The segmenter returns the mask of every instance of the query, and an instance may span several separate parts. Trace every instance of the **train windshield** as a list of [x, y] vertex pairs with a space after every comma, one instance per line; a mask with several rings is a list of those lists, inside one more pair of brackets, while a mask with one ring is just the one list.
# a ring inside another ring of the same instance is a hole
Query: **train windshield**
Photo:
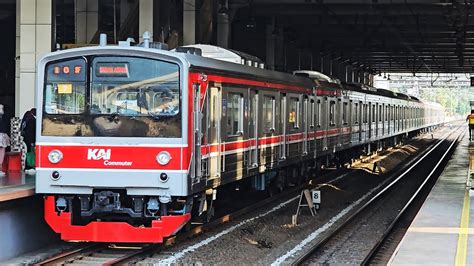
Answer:
[[100, 57], [94, 59], [92, 63], [94, 69], [91, 92], [91, 114], [115, 114], [123, 116], [176, 116], [179, 112], [179, 70], [177, 65], [153, 60], [138, 58], [108, 57]]
[[47, 64], [44, 98], [43, 127], [42, 134], [48, 136], [99, 136], [122, 137], [181, 137], [181, 122], [179, 76], [179, 68], [177, 64], [153, 59], [134, 57], [104, 56], [100, 57], [80, 58]]

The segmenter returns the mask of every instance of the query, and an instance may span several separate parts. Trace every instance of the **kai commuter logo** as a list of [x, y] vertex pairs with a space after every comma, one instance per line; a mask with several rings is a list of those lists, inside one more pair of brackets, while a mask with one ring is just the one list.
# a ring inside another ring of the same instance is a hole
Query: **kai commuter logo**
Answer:
[[88, 153], [87, 158], [89, 160], [94, 160], [96, 161], [103, 160], [103, 164], [106, 166], [132, 166], [133, 163], [129, 161], [110, 161], [111, 157], [111, 149], [88, 149]]
[[87, 158], [89, 160], [110, 160], [111, 156], [111, 149], [88, 149], [88, 153]]

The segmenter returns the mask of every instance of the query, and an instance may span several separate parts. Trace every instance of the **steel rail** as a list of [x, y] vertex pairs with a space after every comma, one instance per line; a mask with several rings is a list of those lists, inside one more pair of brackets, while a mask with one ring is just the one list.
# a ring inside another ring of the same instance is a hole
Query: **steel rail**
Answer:
[[[325, 173], [320, 176], [312, 178], [306, 182], [298, 186], [296, 186], [283, 192], [267, 198], [254, 204], [247, 206], [228, 214], [222, 216], [207, 223], [193, 227], [189, 231], [183, 232], [168, 238], [162, 243], [145, 245], [140, 249], [134, 252], [128, 253], [121, 257], [113, 259], [102, 264], [104, 265], [113, 265], [122, 264], [136, 257], [145, 256], [150, 253], [159, 250], [164, 247], [169, 246], [211, 230], [215, 228], [216, 226], [230, 222], [257, 209], [262, 208], [269, 204], [282, 199], [289, 198], [295, 193], [307, 188], [311, 188], [315, 186], [312, 182], [316, 181], [321, 182], [329, 183], [348, 173], [347, 169], [340, 169]], [[107, 249], [107, 245], [94, 243], [90, 245], [70, 251], [64, 252], [49, 258], [34, 265], [39, 265], [52, 264], [58, 261], [64, 260], [69, 257], [75, 258], [73, 257], [83, 253], [90, 252], [96, 250]], [[411, 141], [406, 142], [410, 143]]]
[[[322, 181], [329, 179], [325, 182], [330, 182], [344, 175], [345, 170], [335, 170], [335, 172], [326, 173], [321, 176], [309, 180], [303, 184], [258, 202], [255, 204], [250, 205], [228, 214], [222, 216], [207, 223], [193, 227], [189, 231], [183, 232], [169, 238], [163, 244], [155, 244], [147, 246], [142, 249], [132, 253], [124, 255], [123, 257], [117, 258], [103, 264], [104, 265], [115, 265], [122, 264], [129, 261], [135, 257], [142, 257], [163, 247], [164, 246], [170, 246], [213, 229], [217, 226], [232, 221], [257, 209], [264, 207], [269, 204], [282, 199], [290, 198], [295, 192], [299, 192], [303, 189], [315, 186], [310, 182], [315, 180]], [[330, 178], [335, 176], [335, 178]]]
[[69, 258], [73, 258], [78, 255], [83, 253], [90, 252], [103, 248], [103, 244], [92, 243], [81, 247], [74, 249], [62, 252], [39, 262], [34, 264], [35, 265], [52, 265], [57, 263], [61, 261], [67, 260]]
[[438, 162], [420, 186], [409, 200], [404, 206], [399, 213], [384, 232], [382, 236], [371, 250], [364, 260], [361, 264], [364, 265], [368, 265], [370, 261], [371, 261], [385, 239], [389, 236], [396, 225], [399, 222], [400, 218], [404, 216], [407, 210], [411, 207], [415, 200], [420, 194], [422, 190], [426, 188], [425, 185], [430, 180], [433, 175], [438, 169], [441, 164], [446, 160], [446, 156], [451, 152], [453, 147], [458, 141], [461, 136], [465, 134], [465, 130], [463, 133], [459, 134], [456, 138], [451, 144]]
[[102, 264], [103, 265], [112, 265], [123, 264], [135, 257], [141, 256], [145, 256], [146, 254], [158, 251], [162, 246], [159, 244], [152, 244], [144, 246], [142, 248], [136, 251], [125, 255], [118, 258], [113, 259]]
[[[315, 187], [311, 182], [317, 180], [329, 183], [350, 172], [340, 169], [333, 172], [326, 173], [318, 178], [313, 178], [301, 185], [271, 197], [265, 199], [257, 203], [248, 206], [226, 215], [224, 215], [207, 223], [194, 227], [188, 231], [169, 238], [164, 242], [164, 246], [169, 246], [213, 229], [217, 226], [234, 220], [250, 212], [263, 207], [278, 200], [288, 198], [298, 191], [298, 193], [303, 189]], [[156, 244], [146, 249], [140, 250], [132, 254], [128, 254], [120, 258], [111, 261], [104, 264], [109, 265], [113, 265], [122, 264], [128, 261], [134, 257], [145, 256], [149, 253], [152, 252], [158, 248], [158, 246], [162, 247], [162, 245]], [[418, 158], [418, 155], [416, 158], [407, 160], [410, 164]], [[443, 141], [441, 140], [433, 145], [438, 145]], [[412, 142], [414, 140], [411, 140], [406, 143]], [[451, 132], [446, 135], [452, 134]]]
[[[269, 204], [282, 199], [288, 198], [302, 189], [314, 186], [311, 181], [331, 182], [333, 176], [339, 177], [344, 174], [345, 170], [336, 170], [332, 172], [325, 173], [318, 177], [312, 178], [305, 183], [263, 200], [251, 205], [247, 206], [228, 214], [222, 216], [207, 223], [193, 227], [188, 231], [180, 233], [167, 239], [164, 243], [154, 244], [149, 244], [145, 245], [140, 249], [134, 252], [128, 253], [121, 257], [113, 259], [102, 264], [104, 265], [114, 265], [121, 264], [135, 257], [144, 256], [149, 253], [158, 250], [164, 246], [170, 246], [176, 243], [210, 230], [217, 226], [234, 220], [237, 218], [257, 209], [264, 207]], [[62, 252], [38, 263], [34, 265], [49, 265], [57, 263], [82, 254], [109, 248], [104, 244], [100, 244], [94, 243], [70, 251]]]
[[[312, 255], [316, 251], [320, 248], [331, 239], [346, 226], [357, 216], [370, 206], [377, 200], [394, 186], [416, 166], [420, 163], [443, 143], [455, 132], [460, 129], [458, 126], [457, 128], [448, 133], [439, 141], [432, 147], [422, 155], [419, 159], [414, 162], [405, 170], [402, 169], [403, 173], [398, 175], [395, 173], [392, 175], [395, 176], [390, 183], [378, 192], [369, 200], [365, 203], [359, 208], [350, 215], [336, 228], [332, 232], [310, 246], [310, 248], [297, 258], [291, 262], [291, 265], [300, 265], [304, 262], [308, 260]], [[456, 140], [460, 137], [458, 136], [455, 140]], [[453, 141], [454, 144], [457, 141]], [[452, 148], [452, 145], [449, 147]]]

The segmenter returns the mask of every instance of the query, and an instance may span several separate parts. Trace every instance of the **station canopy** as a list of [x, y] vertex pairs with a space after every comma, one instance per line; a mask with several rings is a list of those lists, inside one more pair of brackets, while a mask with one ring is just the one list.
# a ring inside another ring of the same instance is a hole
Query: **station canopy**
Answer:
[[472, 13], [474, 7], [470, 0], [305, 0], [251, 0], [248, 11], [251, 16], [273, 18], [277, 26], [284, 26], [285, 40], [295, 40], [302, 49], [317, 51], [322, 55], [362, 68], [372, 73], [389, 72], [408, 72], [415, 73], [424, 72], [465, 73], [474, 72], [474, 21]]

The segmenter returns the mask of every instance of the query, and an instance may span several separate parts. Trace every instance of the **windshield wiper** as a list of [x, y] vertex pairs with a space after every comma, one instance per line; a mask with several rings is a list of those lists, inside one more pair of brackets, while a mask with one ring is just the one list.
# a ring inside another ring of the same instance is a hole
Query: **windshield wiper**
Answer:
[[153, 119], [158, 121], [159, 119], [160, 121], [161, 116], [154, 112], [148, 112], [148, 116], [149, 114]]
[[118, 112], [112, 112], [114, 113], [110, 113], [107, 118], [110, 122], [115, 122], [117, 123], [119, 119], [119, 115]]

